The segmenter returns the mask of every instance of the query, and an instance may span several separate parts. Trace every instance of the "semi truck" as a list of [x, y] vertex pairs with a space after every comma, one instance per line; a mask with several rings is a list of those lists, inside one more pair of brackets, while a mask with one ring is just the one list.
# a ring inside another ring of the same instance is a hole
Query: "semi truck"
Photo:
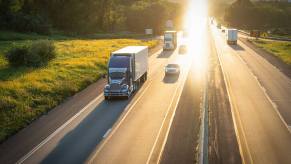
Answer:
[[148, 65], [148, 46], [129, 46], [111, 53], [111, 56], [108, 63], [108, 74], [107, 78], [108, 84], [104, 88], [104, 95], [105, 101], [114, 97], [124, 97], [129, 98], [132, 94], [134, 92], [139, 88], [140, 84], [144, 83], [147, 79]]
[[227, 44], [232, 44], [236, 45], [237, 43], [238, 36], [238, 32], [237, 29], [227, 29], [226, 37], [227, 41]]
[[177, 45], [177, 31], [165, 31], [164, 34], [164, 41], [163, 50], [172, 50], [176, 49]]

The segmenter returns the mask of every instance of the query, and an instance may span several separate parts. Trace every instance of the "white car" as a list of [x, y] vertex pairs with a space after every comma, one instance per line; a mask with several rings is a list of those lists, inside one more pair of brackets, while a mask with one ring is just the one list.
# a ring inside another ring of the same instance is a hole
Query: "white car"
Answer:
[[165, 68], [165, 75], [176, 75], [180, 74], [180, 68], [179, 64], [168, 64]]
[[186, 45], [180, 45], [179, 49], [179, 53], [180, 55], [187, 54], [188, 49]]

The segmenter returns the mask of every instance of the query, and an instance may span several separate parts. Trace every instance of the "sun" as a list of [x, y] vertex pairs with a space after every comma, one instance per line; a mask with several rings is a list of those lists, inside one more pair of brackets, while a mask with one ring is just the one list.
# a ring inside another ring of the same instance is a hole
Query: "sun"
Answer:
[[207, 19], [207, 9], [208, 1], [206, 0], [189, 0], [188, 2], [188, 6], [186, 14], [184, 21], [184, 28], [190, 32], [188, 33], [194, 33], [202, 29], [206, 22], [205, 22]]
[[187, 42], [189, 49], [189, 54], [191, 54], [193, 61], [193, 63], [199, 70], [204, 69], [206, 64], [205, 59], [205, 49], [207, 49], [207, 45], [205, 43], [206, 36], [205, 33], [207, 22], [207, 16], [208, 12], [207, 9], [208, 1], [206, 0], [189, 0], [188, 2], [188, 6], [186, 15], [184, 21], [184, 28], [188, 33], [189, 37]]

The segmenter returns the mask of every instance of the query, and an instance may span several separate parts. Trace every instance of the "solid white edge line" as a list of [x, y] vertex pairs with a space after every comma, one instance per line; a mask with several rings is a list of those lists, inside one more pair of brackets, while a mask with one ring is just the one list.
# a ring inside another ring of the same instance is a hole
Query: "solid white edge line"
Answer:
[[103, 140], [98, 147], [98, 148], [94, 153], [92, 157], [89, 157], [89, 161], [84, 163], [93, 163], [93, 161], [97, 155], [102, 149], [109, 140], [111, 137], [116, 131], [120, 126], [126, 118], [126, 117], [131, 111], [137, 102], [139, 102], [139, 101], [148, 89], [152, 82], [151, 80], [146, 87], [139, 96], [133, 103], [128, 104], [128, 106], [123, 110], [127, 112], [122, 116], [121, 115], [121, 120], [116, 123], [118, 124], [114, 125], [113, 125], [111, 133], [110, 132], [106, 139], [107, 140]]
[[[238, 143], [241, 156], [244, 164], [246, 164], [246, 160], [243, 152], [244, 152], [242, 146], [242, 142], [244, 142], [246, 146], [246, 150], [252, 164], [253, 162], [253, 160], [249, 150], [247, 142], [245, 137], [245, 133], [243, 128], [242, 126], [242, 122], [238, 116], [235, 116], [239, 113], [238, 112], [234, 106], [235, 106], [232, 101], [231, 94], [230, 81], [229, 83], [228, 77], [224, 70], [223, 65], [223, 63], [220, 56], [221, 53], [219, 53], [216, 47], [216, 43], [217, 44], [215, 39], [214, 32], [215, 29], [211, 28], [211, 31], [213, 38], [214, 49], [218, 57], [220, 67], [222, 71], [224, 83], [225, 83], [228, 96], [231, 108], [231, 110], [234, 126], [235, 131]], [[239, 127], [242, 134], [242, 140], [240, 136], [239, 136]]]
[[[77, 113], [61, 126], [51, 134], [47, 137], [40, 143], [36, 146], [30, 151], [22, 157], [15, 163], [20, 164], [21, 164], [44, 145], [55, 136], [61, 131], [69, 124], [75, 119], [79, 116], [90, 106], [94, 103], [96, 102], [103, 97], [103, 93], [101, 93], [101, 94], [90, 102]], [[157, 56], [160, 52], [161, 54], [161, 50], [160, 50], [153, 54], [154, 55], [149, 56], [149, 60], [155, 56]]]
[[[91, 154], [88, 159], [85, 163], [89, 163], [89, 164], [93, 163], [93, 161], [97, 155], [102, 149], [109, 140], [118, 129], [121, 125], [124, 120], [125, 120], [127, 116], [131, 111], [133, 108], [139, 101], [148, 89], [152, 83], [154, 78], [150, 79], [152, 80], [149, 80], [148, 84], [141, 92], [141, 93], [137, 99], [132, 103], [128, 104], [126, 108], [123, 110], [127, 112], [123, 114], [125, 115], [121, 115], [120, 118], [122, 120], [118, 120], [116, 123], [116, 125], [113, 125], [111, 133], [107, 136], [106, 140], [104, 140], [100, 143], [95, 152], [94, 151], [92, 156]], [[162, 48], [161, 50], [160, 50], [150, 57], [150, 58], [154, 58], [158, 57], [159, 54], [163, 52]], [[153, 76], [155, 77], [159, 75], [160, 72], [156, 72], [156, 73], [151, 76]]]
[[111, 132], [112, 128], [110, 128], [110, 130], [109, 128], [103, 136], [103, 138], [106, 138], [109, 134]]
[[[288, 127], [290, 127], [284, 119], [280, 112], [279, 111], [277, 105], [270, 97], [267, 92], [266, 88], [264, 87], [263, 86], [259, 80], [259, 79], [255, 74], [253, 71], [246, 62], [240, 55], [241, 54], [236, 53], [238, 57], [242, 62], [243, 63], [246, 65], [250, 73], [254, 78], [258, 84], [259, 86], [262, 90], [264, 94], [273, 107], [275, 111], [278, 115], [280, 119], [285, 126], [289, 132], [290, 133], [291, 133], [291, 129]], [[240, 41], [240, 43], [247, 47], [245, 44]], [[245, 51], [250, 54], [252, 53]], [[254, 53], [256, 53], [255, 51]], [[265, 60], [264, 58], [263, 60]]]
[[61, 131], [69, 124], [75, 119], [83, 113], [88, 108], [95, 103], [104, 96], [102, 95], [104, 94], [100, 94], [97, 98], [94, 99], [81, 110], [76, 114], [72, 117], [66, 122], [55, 131], [46, 138], [39, 144], [32, 149], [31, 151], [21, 158], [15, 163], [19, 164], [23, 163], [26, 160], [33, 154], [38, 150], [50, 140], [55, 136]]
[[182, 85], [181, 86], [179, 85], [176, 87], [174, 95], [173, 95], [171, 103], [168, 108], [166, 115], [158, 132], [158, 134], [155, 141], [150, 153], [147, 160], [146, 164], [149, 164], [152, 157], [152, 155], [156, 146], [158, 140], [160, 136], [160, 134], [162, 130], [166, 119], [172, 106], [174, 99], [177, 95], [177, 92], [180, 87], [182, 87], [178, 95], [179, 96], [174, 106], [175, 109], [172, 115], [170, 120], [169, 125], [166, 132], [165, 139], [163, 141], [161, 149], [159, 153], [157, 163], [160, 163], [160, 161], [164, 148], [165, 145], [167, 140], [170, 129], [171, 126], [176, 112], [176, 109], [180, 100], [181, 94], [183, 90], [183, 87], [187, 78], [190, 67], [189, 67], [185, 74], [187, 74], [183, 77], [182, 81]]
[[[116, 124], [111, 128], [112, 130], [110, 134], [106, 137], [106, 139], [101, 142], [100, 143], [95, 152], [93, 152], [93, 154], [89, 156], [88, 160], [84, 163], [89, 163], [89, 164], [93, 163], [93, 161], [97, 155], [102, 149], [109, 140], [118, 129], [121, 125], [124, 120], [125, 120], [127, 116], [131, 111], [133, 108], [139, 101], [151, 85], [153, 81], [154, 78], [150, 79], [146, 87], [142, 90], [140, 95], [137, 96], [139, 96], [135, 101], [128, 104], [124, 111], [127, 112], [120, 116], [119, 120], [117, 120]], [[151, 56], [149, 57], [152, 58], [157, 58], [159, 54], [163, 52], [162, 48], [161, 50], [160, 50]], [[155, 72], [155, 73], [151, 75], [154, 77], [158, 76], [160, 72]]]

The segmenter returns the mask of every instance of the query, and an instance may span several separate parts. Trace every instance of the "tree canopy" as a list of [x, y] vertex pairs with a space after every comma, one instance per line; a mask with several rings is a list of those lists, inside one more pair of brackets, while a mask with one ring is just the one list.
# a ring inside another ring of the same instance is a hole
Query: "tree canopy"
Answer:
[[146, 28], [154, 28], [155, 31], [159, 31], [164, 27], [164, 22], [168, 19], [178, 20], [182, 12], [181, 7], [179, 4], [169, 2], [166, 0], [81, 0], [83, 1], [77, 0], [0, 0], [0, 29], [11, 29], [22, 32], [26, 32], [49, 33], [52, 28], [55, 29], [67, 32], [85, 33], [102, 32], [108, 32], [125, 31], [140, 32]]
[[266, 30], [271, 29], [280, 28], [291, 29], [291, 24], [290, 22], [291, 18], [291, 4], [282, 2], [259, 2], [253, 3], [248, 0], [238, 0], [232, 4], [226, 9], [224, 19], [230, 26], [247, 29], [261, 29]]

